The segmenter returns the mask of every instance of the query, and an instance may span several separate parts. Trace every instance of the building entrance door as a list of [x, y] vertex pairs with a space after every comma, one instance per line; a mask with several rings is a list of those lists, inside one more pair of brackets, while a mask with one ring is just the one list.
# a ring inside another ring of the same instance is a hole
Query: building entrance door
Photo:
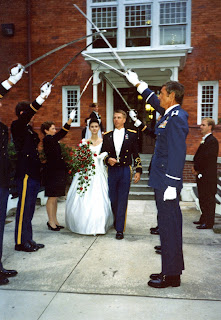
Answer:
[[[138, 115], [138, 119], [139, 119], [146, 125], [154, 131], [154, 129], [156, 122], [156, 112], [151, 105], [146, 103], [143, 99], [141, 95], [138, 93], [136, 88], [118, 88], [121, 94], [127, 102], [130, 107], [131, 108], [136, 110]], [[155, 140], [154, 136], [143, 134], [140, 130], [135, 127], [133, 122], [128, 115], [125, 127], [127, 128], [138, 131], [139, 152], [145, 154], [153, 154], [155, 145]], [[118, 109], [122, 109], [127, 112], [128, 110], [126, 106], [115, 90], [114, 92], [114, 110]], [[157, 94], [159, 94], [161, 87], [157, 86], [149, 86], [149, 88]]]

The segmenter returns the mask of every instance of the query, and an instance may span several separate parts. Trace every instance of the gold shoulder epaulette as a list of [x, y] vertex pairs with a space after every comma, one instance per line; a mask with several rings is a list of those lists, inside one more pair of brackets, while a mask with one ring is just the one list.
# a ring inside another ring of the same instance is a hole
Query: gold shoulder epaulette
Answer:
[[111, 129], [110, 131], [106, 132], [104, 132], [104, 136], [105, 135], [112, 131]]
[[126, 129], [130, 132], [137, 133], [137, 131], [129, 129]]

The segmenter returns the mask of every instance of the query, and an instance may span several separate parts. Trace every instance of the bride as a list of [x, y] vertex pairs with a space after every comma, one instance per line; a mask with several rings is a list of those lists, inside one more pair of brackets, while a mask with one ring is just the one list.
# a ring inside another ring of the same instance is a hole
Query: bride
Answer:
[[[89, 187], [88, 187], [86, 192], [82, 196], [77, 192], [79, 175], [77, 172], [74, 177], [67, 196], [65, 216], [66, 224], [67, 228], [73, 232], [86, 235], [105, 234], [109, 228], [111, 228], [113, 224], [113, 215], [108, 194], [108, 186], [106, 170], [103, 163], [103, 159], [107, 153], [103, 153], [99, 155], [102, 144], [102, 139], [98, 137], [99, 123], [97, 119], [92, 119], [89, 124], [89, 128], [92, 134], [89, 140], [91, 142], [90, 147], [93, 155], [95, 167], [95, 175], [92, 176]], [[82, 142], [86, 144], [88, 140], [83, 139]]]

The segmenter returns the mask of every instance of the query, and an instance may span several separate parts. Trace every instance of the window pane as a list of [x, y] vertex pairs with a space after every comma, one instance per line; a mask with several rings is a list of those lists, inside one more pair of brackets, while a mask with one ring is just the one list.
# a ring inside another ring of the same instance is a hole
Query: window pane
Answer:
[[164, 27], [160, 27], [160, 44], [163, 45], [170, 45], [181, 44], [185, 44], [186, 42], [186, 26], [166, 26]]
[[209, 117], [213, 118], [213, 112], [214, 94], [214, 86], [202, 86], [202, 106], [201, 104], [202, 110], [202, 117]]
[[182, 2], [175, 2], [161, 3], [160, 6], [160, 24], [179, 24], [186, 23], [186, 10], [187, 10], [186, 6], [186, 2], [184, 2], [180, 1]]
[[72, 110], [76, 110], [75, 119], [74, 117], [73, 123], [77, 123], [78, 115], [78, 111], [79, 111], [77, 107], [75, 107], [77, 102], [77, 90], [67, 90], [67, 99], [66, 103], [67, 109], [67, 117], [69, 120], [69, 116]]
[[133, 47], [146, 46], [150, 46], [151, 40], [151, 29], [149, 28], [127, 28], [126, 31], [126, 47]]
[[[106, 38], [110, 43], [112, 47], [116, 48], [117, 44], [117, 29], [105, 29], [108, 31], [104, 34]], [[100, 36], [96, 35], [95, 38], [97, 38], [96, 42], [93, 43], [93, 48], [107, 48], [109, 47], [106, 43]], [[92, 31], [93, 33], [97, 31], [94, 28]]]
[[137, 27], [140, 26], [144, 26], [151, 25], [151, 5], [138, 5], [136, 6], [126, 6], [125, 13], [125, 20], [126, 18], [125, 25], [128, 26], [133, 26]]
[[117, 8], [115, 7], [102, 7], [100, 8], [92, 8], [92, 20], [93, 22], [99, 29], [102, 28], [104, 29], [109, 28], [117, 27]]

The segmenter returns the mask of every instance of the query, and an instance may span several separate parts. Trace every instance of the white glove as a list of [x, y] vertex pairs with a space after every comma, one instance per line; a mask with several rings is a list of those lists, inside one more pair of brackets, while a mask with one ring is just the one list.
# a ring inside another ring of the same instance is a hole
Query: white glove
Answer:
[[105, 157], [106, 156], [109, 154], [106, 152], [102, 152], [101, 154], [97, 156], [97, 159], [99, 159], [103, 160]]
[[130, 118], [134, 121], [138, 120], [137, 119], [137, 116], [134, 110], [130, 110], [129, 113]]
[[142, 123], [138, 118], [134, 123], [134, 126], [139, 127]]
[[40, 95], [36, 98], [36, 102], [40, 105], [44, 102], [47, 97], [48, 99], [49, 94], [50, 96], [51, 90], [52, 84], [51, 84], [48, 82], [44, 84], [40, 89]]
[[75, 117], [76, 113], [76, 111], [77, 110], [73, 109], [70, 114], [69, 116], [72, 120], [73, 121]]
[[164, 201], [168, 200], [172, 200], [176, 199], [177, 195], [177, 192], [175, 187], [168, 186], [164, 193], [164, 197], [163, 199]]
[[10, 78], [9, 76], [8, 81], [13, 82], [11, 83], [16, 84], [22, 77], [24, 71], [24, 67], [20, 64], [18, 62], [17, 66], [12, 68], [10, 72]]
[[128, 81], [134, 86], [136, 86], [139, 82], [140, 84], [139, 78], [138, 80], [138, 76], [135, 72], [128, 70], [125, 75]]

